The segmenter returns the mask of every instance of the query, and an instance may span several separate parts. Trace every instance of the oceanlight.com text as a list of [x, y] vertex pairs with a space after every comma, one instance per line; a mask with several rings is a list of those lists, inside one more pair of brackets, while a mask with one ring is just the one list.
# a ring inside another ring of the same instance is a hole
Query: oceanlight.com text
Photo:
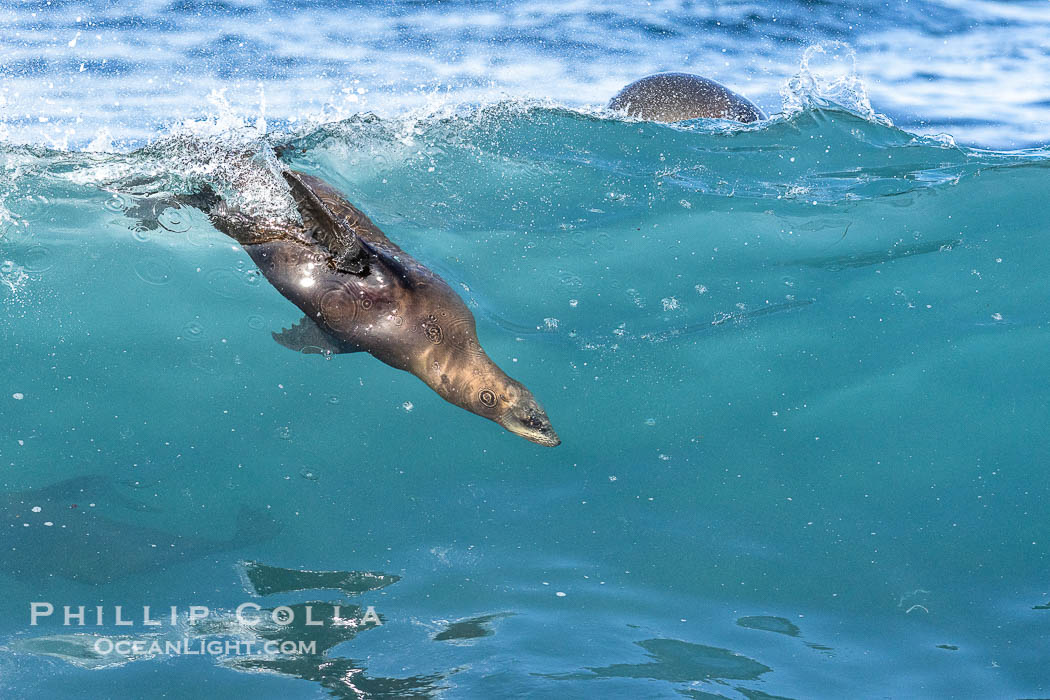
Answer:
[[261, 654], [270, 655], [316, 655], [316, 641], [278, 641], [206, 640], [185, 638], [180, 640], [151, 640], [117, 639], [102, 637], [94, 642], [94, 651], [101, 656], [107, 656], [114, 653], [120, 656], [196, 655], [225, 656], [243, 655], [248, 656]]

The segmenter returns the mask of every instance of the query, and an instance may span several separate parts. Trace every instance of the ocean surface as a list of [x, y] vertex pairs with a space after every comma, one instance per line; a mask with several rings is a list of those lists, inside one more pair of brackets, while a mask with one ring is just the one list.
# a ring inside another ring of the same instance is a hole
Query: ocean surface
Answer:
[[[1050, 352], [1050, 218], [1050, 5], [1044, 2], [554, 3], [145, 2], [133, 11], [118, 3], [6, 1], [0, 16], [0, 394], [0, 698], [426, 698], [1030, 698], [1050, 696]], [[487, 353], [541, 400], [564, 444], [540, 448], [444, 401], [416, 378], [360, 353], [327, 358], [290, 352], [270, 337], [302, 315], [259, 274], [244, 250], [180, 198], [208, 185], [259, 218], [295, 219], [282, 166], [324, 177], [367, 213], [392, 239], [447, 280], [473, 311]], [[701, 72], [752, 98], [771, 118], [748, 126], [708, 119], [671, 125], [627, 120], [602, 106], [625, 83], [659, 69]]]

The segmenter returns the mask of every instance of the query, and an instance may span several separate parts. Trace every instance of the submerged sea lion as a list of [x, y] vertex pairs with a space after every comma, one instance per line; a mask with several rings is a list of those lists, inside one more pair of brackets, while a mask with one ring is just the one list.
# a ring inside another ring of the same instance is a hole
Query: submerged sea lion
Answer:
[[761, 110], [747, 99], [716, 82], [697, 75], [681, 73], [660, 73], [643, 78], [626, 86], [609, 103], [609, 109], [624, 111], [630, 116], [651, 121], [672, 122], [698, 118], [717, 118], [749, 123], [766, 117]]
[[362, 213], [323, 180], [293, 170], [282, 173], [290, 188], [304, 226], [279, 226], [242, 214], [214, 198], [204, 206], [216, 227], [239, 242], [272, 285], [306, 314], [291, 328], [273, 335], [280, 344], [303, 353], [331, 354], [364, 351], [393, 367], [415, 374], [449, 402], [500, 424], [511, 432], [544, 446], [556, 446], [561, 443], [543, 409], [525, 386], [506, 375], [484, 352], [477, 338], [475, 320], [465, 304], [443, 279], [396, 246]]

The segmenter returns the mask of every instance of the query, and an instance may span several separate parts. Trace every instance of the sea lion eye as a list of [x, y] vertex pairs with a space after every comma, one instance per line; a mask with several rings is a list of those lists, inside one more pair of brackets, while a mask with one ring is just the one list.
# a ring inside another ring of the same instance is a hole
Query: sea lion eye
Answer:
[[479, 401], [485, 406], [491, 408], [496, 405], [496, 397], [493, 391], [484, 388], [479, 394]]

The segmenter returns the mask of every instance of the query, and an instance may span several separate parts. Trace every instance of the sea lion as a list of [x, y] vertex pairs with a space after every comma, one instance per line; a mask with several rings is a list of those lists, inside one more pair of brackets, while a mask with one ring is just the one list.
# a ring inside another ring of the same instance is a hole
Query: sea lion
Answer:
[[365, 215], [322, 179], [287, 169], [283, 173], [302, 219], [302, 227], [275, 224], [243, 214], [216, 197], [197, 197], [216, 227], [241, 244], [270, 283], [306, 314], [297, 324], [273, 336], [280, 344], [303, 353], [335, 354], [364, 351], [389, 365], [416, 375], [447, 401], [497, 423], [509, 431], [541, 445], [554, 447], [561, 444], [546, 413], [526, 387], [506, 375], [484, 352], [477, 338], [475, 319], [463, 301], [445, 281], [395, 244]]
[[650, 121], [672, 122], [698, 118], [720, 118], [747, 123], [766, 118], [761, 110], [747, 99], [716, 82], [701, 76], [683, 73], [660, 73], [643, 78], [624, 87], [609, 103], [609, 109], [627, 112], [630, 116]]

